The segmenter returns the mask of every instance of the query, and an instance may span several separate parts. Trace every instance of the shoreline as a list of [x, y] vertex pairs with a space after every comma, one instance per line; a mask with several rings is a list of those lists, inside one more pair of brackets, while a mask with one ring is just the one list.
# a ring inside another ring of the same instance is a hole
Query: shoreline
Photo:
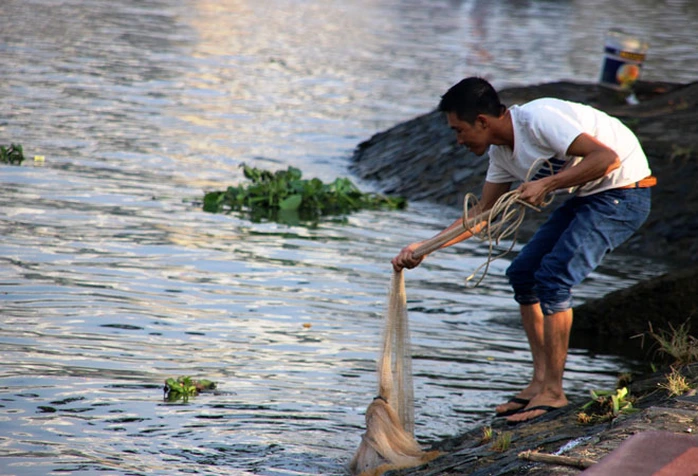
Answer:
[[[444, 455], [420, 467], [386, 472], [386, 476], [420, 476], [467, 475], [474, 476], [497, 475], [528, 475], [545, 476], [578, 475], [586, 469], [566, 464], [535, 462], [520, 458], [522, 452], [531, 451], [546, 455], [564, 456], [572, 460], [591, 460], [594, 464], [589, 468], [618, 462], [617, 450], [634, 435], [646, 435], [659, 440], [652, 442], [654, 449], [651, 456], [656, 460], [661, 453], [661, 441], [672, 435], [686, 440], [693, 446], [698, 447], [698, 399], [694, 392], [680, 396], [671, 396], [657, 385], [666, 380], [667, 373], [662, 371], [639, 378], [627, 386], [634, 401], [633, 406], [638, 412], [620, 415], [607, 422], [586, 425], [579, 422], [577, 416], [586, 400], [572, 401], [565, 409], [524, 424], [509, 427], [503, 419], [492, 418], [475, 428], [461, 435], [444, 440], [430, 448], [444, 451]], [[698, 382], [698, 363], [682, 367], [682, 374], [695, 386]], [[497, 449], [496, 439], [507, 433], [510, 443], [505, 450]], [[483, 442], [483, 434], [488, 427], [492, 430], [493, 440]], [[620, 474], [649, 475], [655, 472], [605, 473], [600, 474]], [[631, 461], [620, 461], [627, 467], [633, 466]]]

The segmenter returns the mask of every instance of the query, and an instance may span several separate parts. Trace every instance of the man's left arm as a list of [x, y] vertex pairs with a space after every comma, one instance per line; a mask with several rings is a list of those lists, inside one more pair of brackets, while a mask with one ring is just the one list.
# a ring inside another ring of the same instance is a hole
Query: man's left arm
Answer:
[[584, 184], [602, 177], [620, 167], [620, 159], [616, 152], [587, 133], [582, 133], [574, 139], [566, 151], [566, 155], [582, 157], [581, 161], [573, 167], [568, 168], [556, 174], [538, 180], [522, 183], [517, 190], [521, 193], [519, 198], [534, 205], [540, 205], [548, 194], [560, 189], [564, 189]]

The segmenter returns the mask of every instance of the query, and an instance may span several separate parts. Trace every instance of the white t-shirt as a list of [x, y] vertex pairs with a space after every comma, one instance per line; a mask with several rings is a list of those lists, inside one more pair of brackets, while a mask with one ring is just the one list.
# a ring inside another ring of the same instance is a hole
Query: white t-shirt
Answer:
[[[550, 175], [552, 164], [553, 174], [579, 163], [580, 158], [566, 155], [567, 148], [581, 133], [587, 133], [616, 152], [621, 162], [620, 167], [600, 179], [581, 185], [577, 191], [579, 196], [589, 195], [636, 182], [651, 174], [647, 159], [636, 136], [619, 120], [589, 106], [577, 103], [550, 98], [545, 98], [532, 101], [521, 106], [511, 106], [510, 110], [514, 132], [514, 149], [504, 146], [492, 145], [489, 149], [489, 166], [485, 180], [495, 183], [502, 183], [538, 179]], [[529, 172], [534, 163], [540, 158], [547, 159], [549, 163], [541, 161]]]

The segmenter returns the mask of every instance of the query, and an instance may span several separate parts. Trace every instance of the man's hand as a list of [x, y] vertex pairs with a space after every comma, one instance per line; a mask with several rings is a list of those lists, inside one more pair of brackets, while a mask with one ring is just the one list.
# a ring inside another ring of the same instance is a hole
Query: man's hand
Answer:
[[414, 250], [416, 250], [420, 243], [413, 243], [403, 248], [397, 256], [393, 258], [391, 262], [395, 271], [400, 272], [403, 268], [411, 269], [419, 265], [423, 261], [424, 257], [420, 257], [418, 258], [414, 257]]
[[546, 179], [541, 179], [523, 183], [516, 189], [520, 194], [519, 199], [535, 206], [539, 206], [544, 203], [548, 194], [552, 191], [547, 186]]

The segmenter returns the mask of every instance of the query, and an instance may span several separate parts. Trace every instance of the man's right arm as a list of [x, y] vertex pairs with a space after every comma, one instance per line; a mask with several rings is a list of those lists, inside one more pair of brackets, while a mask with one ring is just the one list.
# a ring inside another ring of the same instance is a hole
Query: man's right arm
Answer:
[[[482, 196], [478, 204], [469, 211], [467, 219], [471, 219], [492, 208], [496, 202], [501, 196], [509, 191], [511, 187], [511, 183], [494, 183], [486, 181], [483, 186]], [[404, 268], [410, 269], [419, 265], [425, 256], [414, 258], [413, 252], [424, 242], [415, 242], [403, 248], [397, 256], [392, 261], [393, 267], [397, 272]], [[479, 223], [474, 223], [464, 229], [463, 221], [463, 217], [460, 217], [433, 238], [440, 236], [458, 227], [463, 229], [462, 233], [439, 248], [442, 249], [463, 241], [473, 236], [473, 231], [478, 232], [486, 222], [484, 220]]]

